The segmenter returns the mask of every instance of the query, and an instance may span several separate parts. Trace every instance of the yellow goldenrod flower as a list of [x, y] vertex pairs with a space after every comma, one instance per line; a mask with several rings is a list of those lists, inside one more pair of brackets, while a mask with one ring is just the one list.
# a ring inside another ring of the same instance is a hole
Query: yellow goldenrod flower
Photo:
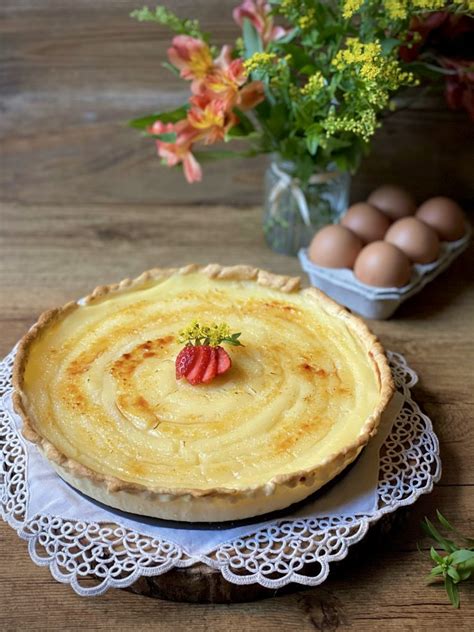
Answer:
[[360, 64], [373, 64], [381, 58], [381, 47], [380, 42], [376, 41], [371, 43], [363, 43], [357, 38], [348, 38], [346, 42], [346, 48], [339, 51], [333, 59], [332, 63], [339, 71], [351, 65]]
[[331, 63], [339, 70], [343, 70], [351, 66], [358, 66], [360, 76], [366, 80], [375, 80], [382, 70], [384, 62], [380, 43], [377, 41], [370, 43], [362, 43], [358, 38], [348, 38], [346, 43], [348, 47], [338, 52]]
[[250, 57], [244, 61], [244, 67], [248, 74], [249, 73], [259, 70], [261, 71], [266, 70], [273, 65], [277, 57], [276, 53], [260, 52], [256, 52]]
[[364, 3], [365, 0], [345, 0], [343, 4], [342, 11], [343, 17], [346, 19], [350, 19], [361, 7]]
[[303, 30], [307, 28], [311, 25], [311, 20], [309, 16], [307, 15], [301, 17], [298, 22], [299, 27]]
[[316, 15], [314, 9], [309, 9], [306, 15], [303, 16], [299, 18], [298, 23], [299, 26], [301, 30], [303, 30], [311, 28], [314, 24]]
[[443, 9], [446, 4], [445, 0], [412, 0], [412, 5], [417, 8], [430, 11], [434, 10]]
[[455, 3], [461, 5], [470, 11], [474, 11], [474, 0], [454, 0]]
[[[414, 85], [414, 78], [411, 73], [403, 72], [397, 60], [389, 60], [383, 55], [380, 42], [362, 43], [358, 38], [348, 38], [345, 49], [338, 51], [332, 62], [336, 69], [343, 71], [353, 68], [352, 72], [367, 83], [367, 89], [375, 92], [382, 89], [374, 83], [380, 79], [384, 85], [384, 90], [396, 90], [401, 84]], [[385, 104], [386, 99], [374, 98], [370, 102]]]
[[293, 9], [297, 9], [298, 7], [298, 0], [282, 0], [279, 9], [282, 15], [288, 15]]
[[368, 80], [375, 80], [380, 73], [381, 72], [381, 68], [375, 64], [371, 62], [367, 62], [361, 65], [360, 72], [361, 76]]
[[405, 19], [408, 14], [408, 0], [384, 0], [383, 4], [388, 14], [391, 19]]
[[344, 131], [353, 133], [361, 137], [364, 141], [368, 142], [370, 138], [375, 132], [379, 125], [376, 118], [376, 112], [372, 109], [365, 109], [357, 116], [348, 114], [338, 117], [333, 113], [330, 113], [323, 124], [326, 130], [326, 134], [328, 137], [340, 131]]
[[324, 79], [320, 71], [318, 71], [309, 77], [307, 82], [301, 89], [301, 94], [307, 96], [311, 96], [318, 92], [324, 85]]

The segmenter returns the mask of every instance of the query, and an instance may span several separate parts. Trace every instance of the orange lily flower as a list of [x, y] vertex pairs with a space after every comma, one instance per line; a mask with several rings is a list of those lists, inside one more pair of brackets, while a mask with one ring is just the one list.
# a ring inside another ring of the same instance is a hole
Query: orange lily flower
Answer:
[[175, 124], [171, 123], [166, 124], [159, 120], [156, 120], [152, 126], [148, 128], [148, 132], [156, 135], [168, 133], [172, 133], [176, 132]]
[[263, 101], [264, 101], [265, 97], [263, 83], [259, 81], [252, 81], [244, 86], [239, 92], [238, 95], [237, 106], [243, 111], [251, 109]]
[[228, 130], [238, 122], [238, 119], [234, 113], [228, 110], [224, 101], [217, 99], [210, 100], [206, 95], [196, 95], [190, 99], [192, 106], [188, 113], [187, 119], [192, 128], [196, 130], [198, 138], [206, 144], [211, 144], [224, 139]]
[[180, 70], [180, 74], [182, 78], [193, 81], [193, 91], [198, 90], [201, 82], [212, 70], [214, 64], [209, 47], [206, 43], [199, 39], [184, 35], [178, 35], [172, 39], [172, 46], [168, 50], [168, 56], [171, 63]]
[[265, 0], [244, 0], [240, 6], [234, 9], [233, 16], [238, 25], [242, 27], [244, 18], [248, 19], [252, 24], [260, 35], [265, 46], [271, 41], [279, 38], [285, 35], [286, 31], [283, 27], [274, 25], [271, 13], [271, 5]]
[[166, 163], [169, 166], [175, 166], [182, 162], [185, 176], [189, 183], [200, 181], [202, 178], [202, 169], [191, 151], [192, 143], [196, 140], [197, 136], [196, 131], [189, 124], [186, 119], [175, 124], [171, 123], [165, 124], [160, 121], [156, 121], [151, 128], [151, 132], [155, 134], [160, 134], [174, 132], [177, 134], [176, 142], [171, 143], [158, 140], [156, 142], [158, 154]]
[[231, 54], [231, 50], [229, 46], [223, 46], [220, 54], [217, 59], [213, 70], [203, 83], [201, 87], [204, 92], [209, 91], [224, 103], [227, 109], [232, 109], [235, 105], [245, 109], [252, 108], [264, 99], [263, 84], [257, 81], [251, 82], [242, 88], [247, 80], [248, 76], [241, 58], [232, 59]]

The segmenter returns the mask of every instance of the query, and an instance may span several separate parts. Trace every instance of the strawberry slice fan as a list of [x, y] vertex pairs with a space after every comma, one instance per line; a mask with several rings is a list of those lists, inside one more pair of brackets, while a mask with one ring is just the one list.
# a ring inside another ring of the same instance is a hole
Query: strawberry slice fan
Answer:
[[180, 332], [180, 342], [185, 342], [186, 346], [181, 350], [176, 359], [175, 365], [176, 369], [176, 379], [184, 378], [192, 385], [211, 382], [215, 377], [224, 373], [231, 368], [232, 362], [228, 353], [220, 344], [225, 343], [235, 346], [242, 346], [239, 340], [240, 333], [231, 334], [229, 327], [225, 324], [202, 325], [195, 321], [191, 325]]

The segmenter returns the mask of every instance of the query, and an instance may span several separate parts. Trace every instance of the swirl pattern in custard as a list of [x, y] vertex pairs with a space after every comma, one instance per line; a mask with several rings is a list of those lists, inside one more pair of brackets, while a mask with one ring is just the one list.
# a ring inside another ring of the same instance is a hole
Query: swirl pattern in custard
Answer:
[[[198, 272], [161, 279], [129, 291], [112, 294], [73, 310], [48, 328], [32, 343], [25, 369], [23, 389], [28, 399], [29, 411], [42, 435], [64, 455], [103, 475], [155, 489], [189, 488], [196, 489], [226, 488], [239, 489], [263, 484], [277, 476], [314, 467], [356, 440], [364, 424], [380, 400], [380, 386], [369, 356], [352, 329], [304, 292], [284, 293], [249, 281], [213, 280]], [[177, 342], [177, 333], [196, 317], [202, 322], [227, 322], [233, 331], [240, 331], [243, 347], [229, 347], [234, 366], [209, 384], [191, 385], [185, 380], [176, 380], [174, 361], [182, 345]]]

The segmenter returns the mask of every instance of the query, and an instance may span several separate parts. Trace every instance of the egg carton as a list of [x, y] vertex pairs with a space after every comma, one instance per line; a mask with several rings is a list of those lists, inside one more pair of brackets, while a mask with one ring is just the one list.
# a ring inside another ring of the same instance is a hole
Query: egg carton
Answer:
[[383, 320], [391, 317], [401, 303], [420, 291], [427, 284], [447, 268], [467, 247], [471, 237], [471, 231], [469, 227], [466, 233], [461, 239], [451, 242], [441, 242], [440, 255], [436, 261], [428, 264], [413, 264], [410, 282], [401, 288], [377, 288], [360, 282], [355, 276], [352, 270], [346, 269], [325, 268], [315, 264], [307, 257], [307, 249], [300, 249], [298, 256], [303, 270], [308, 274], [311, 284], [318, 288], [339, 303], [366, 318]]

